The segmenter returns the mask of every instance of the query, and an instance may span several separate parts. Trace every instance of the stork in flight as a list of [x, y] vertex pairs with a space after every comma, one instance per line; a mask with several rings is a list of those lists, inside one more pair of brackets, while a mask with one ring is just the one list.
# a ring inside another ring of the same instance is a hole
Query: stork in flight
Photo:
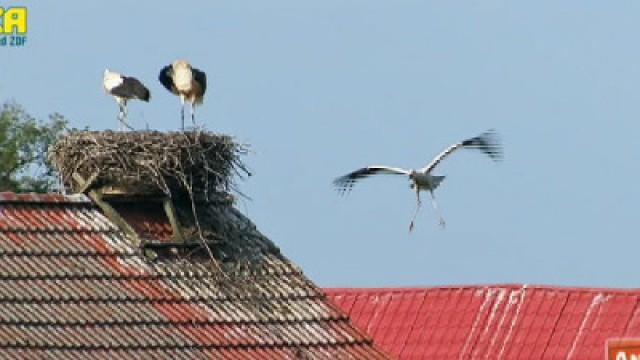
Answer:
[[181, 110], [182, 130], [184, 130], [184, 114], [185, 102], [189, 102], [191, 109], [191, 121], [195, 127], [195, 105], [201, 104], [206, 90], [206, 74], [202, 71], [192, 67], [190, 63], [185, 60], [176, 60], [170, 65], [165, 66], [160, 72], [159, 76], [159, 80], [165, 88], [174, 94], [180, 96], [182, 108]]
[[384, 166], [370, 166], [359, 169], [338, 178], [333, 182], [341, 194], [349, 192], [357, 181], [372, 175], [381, 174], [403, 175], [408, 177], [411, 182], [410, 188], [415, 189], [417, 198], [417, 206], [409, 227], [409, 231], [413, 230], [415, 219], [421, 206], [420, 190], [429, 191], [432, 199], [432, 204], [439, 217], [439, 222], [442, 227], [446, 226], [442, 216], [439, 212], [435, 198], [434, 191], [440, 184], [444, 180], [445, 176], [432, 175], [432, 172], [442, 160], [455, 151], [462, 148], [473, 149], [477, 149], [483, 152], [496, 162], [502, 159], [502, 146], [495, 131], [490, 130], [480, 135], [454, 144], [452, 144], [440, 153], [426, 166], [418, 170]]
[[127, 122], [127, 101], [134, 99], [138, 99], [147, 102], [150, 100], [150, 92], [139, 80], [133, 77], [124, 76], [105, 68], [103, 80], [103, 86], [106, 92], [114, 97], [119, 106], [119, 113], [118, 117], [119, 123], [118, 129], [122, 129], [124, 127], [130, 130], [134, 130]]

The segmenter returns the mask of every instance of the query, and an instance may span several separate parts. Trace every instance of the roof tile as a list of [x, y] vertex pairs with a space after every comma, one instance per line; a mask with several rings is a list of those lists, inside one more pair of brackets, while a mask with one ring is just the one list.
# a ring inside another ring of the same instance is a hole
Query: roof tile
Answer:
[[[319, 289], [245, 218], [230, 206], [211, 208], [201, 205], [201, 222], [206, 225], [206, 217], [226, 230], [225, 249], [230, 257], [222, 264], [223, 272], [211, 266], [207, 260], [177, 257], [152, 261], [143, 256], [141, 249], [132, 247], [122, 232], [113, 224], [85, 197], [0, 193], [0, 302], [5, 308], [0, 314], [0, 357], [41, 358], [161, 358], [172, 359], [208, 357], [281, 359], [303, 356], [310, 358], [387, 358], [384, 354], [374, 347], [370, 338], [353, 327], [344, 313], [330, 303]], [[167, 224], [148, 224], [149, 232], [157, 231]]]

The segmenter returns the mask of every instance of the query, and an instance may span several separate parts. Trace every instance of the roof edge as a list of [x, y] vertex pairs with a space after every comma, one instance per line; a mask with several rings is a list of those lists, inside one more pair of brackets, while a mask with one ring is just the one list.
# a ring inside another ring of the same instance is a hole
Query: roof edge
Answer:
[[91, 203], [90, 199], [83, 194], [66, 195], [54, 193], [24, 193], [4, 192], [0, 192], [0, 203]]
[[363, 287], [356, 287], [352, 288], [342, 287], [330, 287], [322, 288], [323, 292], [328, 295], [351, 294], [367, 294], [398, 293], [415, 293], [427, 291], [442, 290], [463, 290], [508, 289], [512, 290], [531, 289], [545, 290], [566, 291], [574, 291], [592, 293], [608, 293], [625, 294], [632, 293], [637, 294], [640, 290], [640, 288], [617, 288], [595, 287], [563, 286], [535, 284], [525, 284], [508, 283], [504, 284], [487, 284], [465, 285], [444, 285], [417, 287], [375, 287], [371, 288]]

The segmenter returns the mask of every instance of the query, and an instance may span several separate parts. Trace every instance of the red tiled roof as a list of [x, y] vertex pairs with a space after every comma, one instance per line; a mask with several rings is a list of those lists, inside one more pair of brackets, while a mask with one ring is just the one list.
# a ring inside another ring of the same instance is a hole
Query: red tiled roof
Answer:
[[376, 346], [401, 359], [603, 359], [606, 339], [625, 337], [640, 338], [640, 289], [599, 289], [512, 285], [461, 286], [426, 288], [348, 289], [325, 289], [325, 293], [348, 314], [356, 325], [373, 337]]
[[239, 256], [231, 256], [221, 265], [224, 273], [211, 267], [208, 261], [183, 258], [157, 258], [151, 261], [140, 248], [133, 247], [122, 232], [84, 196], [0, 194], [0, 358], [40, 359], [45, 358], [89, 358], [93, 359], [150, 358], [184, 359], [189, 358], [267, 359], [342, 358], [385, 358], [368, 337], [351, 325], [345, 314], [326, 299], [319, 289], [312, 283], [239, 213], [230, 206], [202, 209], [201, 222], [210, 215], [215, 226], [225, 226], [225, 234], [232, 234], [224, 248], [226, 252], [239, 252]]

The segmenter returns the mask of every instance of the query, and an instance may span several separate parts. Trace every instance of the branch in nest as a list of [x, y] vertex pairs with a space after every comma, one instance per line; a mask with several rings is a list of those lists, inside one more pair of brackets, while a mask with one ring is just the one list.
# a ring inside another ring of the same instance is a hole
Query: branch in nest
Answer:
[[158, 190], [164, 193], [171, 192], [188, 193], [190, 189], [194, 195], [203, 196], [218, 192], [229, 192], [235, 190], [232, 176], [237, 175], [241, 178], [251, 175], [239, 157], [247, 153], [248, 146], [237, 143], [229, 136], [199, 131], [181, 133], [163, 133], [155, 131], [129, 132], [99, 132], [77, 131], [69, 134], [53, 146], [49, 153], [49, 159], [62, 176], [66, 188], [71, 191], [77, 190], [71, 176], [75, 173], [87, 178], [96, 172], [100, 173], [97, 183], [134, 189]]

